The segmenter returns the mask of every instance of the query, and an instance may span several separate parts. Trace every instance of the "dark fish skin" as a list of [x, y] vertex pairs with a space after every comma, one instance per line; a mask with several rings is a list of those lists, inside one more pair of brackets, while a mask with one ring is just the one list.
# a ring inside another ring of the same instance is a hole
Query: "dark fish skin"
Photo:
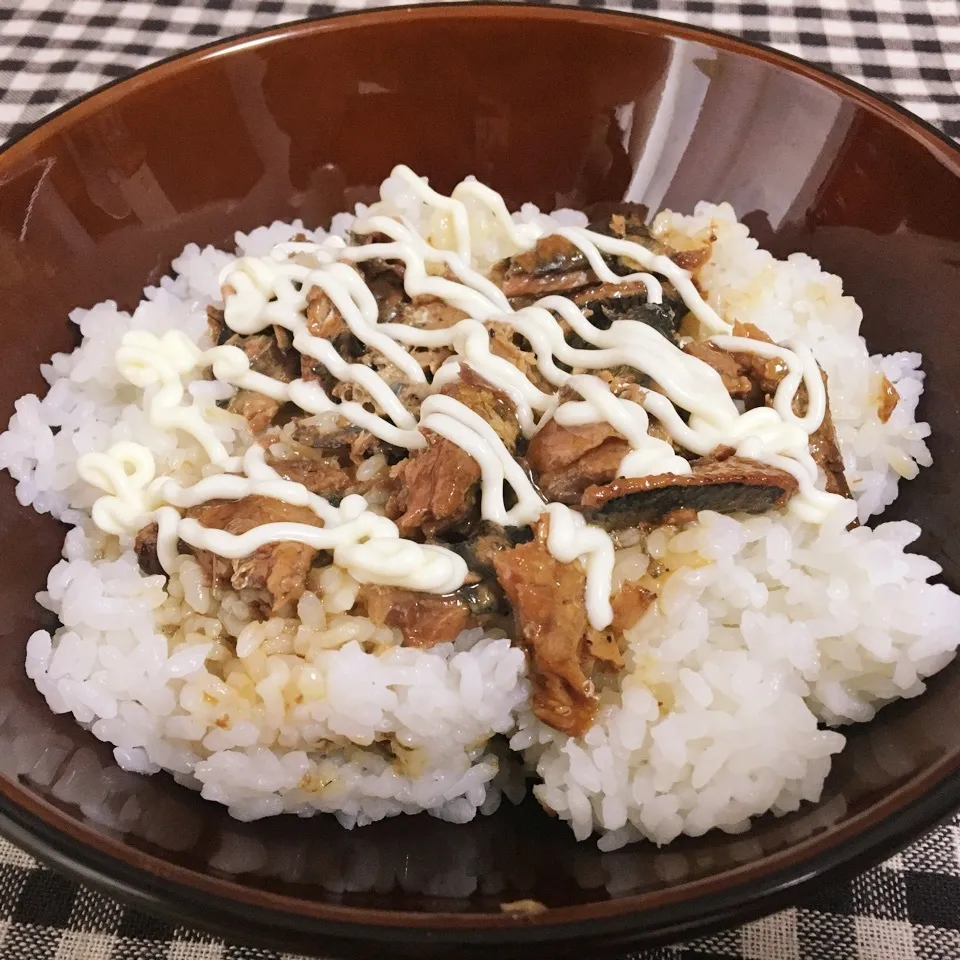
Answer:
[[167, 575], [159, 561], [157, 550], [159, 529], [157, 523], [152, 523], [137, 532], [135, 543], [135, 550], [140, 568], [147, 576], [158, 575]]
[[490, 521], [480, 521], [472, 535], [468, 538], [459, 542], [442, 544], [463, 558], [469, 569], [484, 579], [495, 580], [495, 571], [492, 559], [497, 552], [531, 541], [534, 535], [530, 527], [503, 527]]
[[682, 301], [664, 298], [660, 304], [648, 303], [645, 293], [635, 296], [624, 296], [588, 301], [582, 305], [593, 324], [602, 329], [607, 329], [617, 320], [630, 320], [643, 323], [651, 327], [667, 339], [676, 343], [681, 322], [688, 311]]
[[[644, 208], [633, 204], [622, 204], [617, 208], [613, 208], [609, 214], [596, 217], [588, 223], [587, 230], [610, 237], [625, 239], [638, 244], [653, 253], [670, 257], [677, 252], [653, 236], [645, 218]], [[631, 272], [637, 268], [618, 256], [604, 256], [614, 272]]]
[[[647, 324], [675, 343], [681, 322], [688, 311], [681, 298], [667, 284], [662, 304], [648, 303], [646, 290], [616, 289], [616, 285], [600, 283], [580, 250], [564, 237], [550, 235], [540, 239], [532, 249], [500, 262], [491, 274], [507, 295], [523, 304], [548, 293], [559, 293], [572, 299], [584, 309], [599, 328], [606, 329], [616, 320], [632, 320]], [[589, 222], [588, 229], [605, 236], [632, 241], [659, 255], [700, 262], [710, 250], [677, 253], [652, 236], [641, 209], [631, 204], [623, 204]], [[625, 276], [636, 271], [636, 263], [616, 255], [604, 254], [603, 259], [616, 275]]]
[[737, 457], [705, 458], [692, 462], [693, 474], [682, 476], [665, 474], [638, 478], [620, 478], [607, 485], [589, 487], [581, 499], [581, 509], [588, 520], [609, 530], [613, 530], [660, 522], [675, 512], [709, 510], [725, 514], [740, 513], [759, 514], [782, 507], [798, 489], [798, 483], [792, 475], [759, 462]]
[[352, 425], [348, 425], [332, 431], [323, 432], [312, 424], [302, 422], [303, 418], [295, 423], [293, 434], [293, 438], [295, 442], [316, 450], [331, 451], [339, 451], [350, 446], [362, 434], [360, 428]]
[[475, 584], [465, 585], [457, 591], [456, 596], [466, 604], [472, 616], [476, 618], [506, 617], [511, 613], [510, 608], [506, 598], [496, 581], [482, 581]]
[[734, 483], [727, 483], [693, 488], [671, 487], [626, 495], [610, 501], [601, 509], [583, 511], [589, 521], [607, 530], [617, 530], [663, 521], [666, 516], [681, 510], [701, 511], [706, 510], [727, 514], [732, 513], [760, 514], [777, 508], [784, 493], [783, 488], [751, 486]]
[[532, 249], [508, 259], [503, 265], [504, 276], [509, 277], [518, 275], [541, 276], [548, 274], [588, 269], [589, 263], [581, 250], [568, 240], [558, 235], [549, 235], [539, 239]]

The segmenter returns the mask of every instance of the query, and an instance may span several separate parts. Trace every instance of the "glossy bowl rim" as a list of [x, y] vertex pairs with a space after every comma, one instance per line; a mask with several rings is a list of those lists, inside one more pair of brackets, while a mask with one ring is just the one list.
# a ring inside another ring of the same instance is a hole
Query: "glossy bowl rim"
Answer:
[[[151, 913], [190, 921], [227, 937], [267, 943], [283, 940], [282, 932], [327, 934], [358, 942], [506, 944], [536, 943], [600, 936], [666, 941], [754, 918], [793, 901], [801, 890], [825, 874], [853, 873], [879, 862], [960, 808], [960, 750], [956, 757], [942, 759], [831, 833], [813, 837], [720, 874], [663, 889], [587, 904], [555, 908], [531, 916], [485, 913], [430, 913], [351, 907], [293, 897], [196, 872], [134, 849], [114, 837], [98, 835], [13, 780], [0, 775], [0, 833], [36, 857], [88, 884]], [[201, 45], [156, 61], [83, 94], [36, 121], [0, 147], [0, 167], [30, 150], [30, 140], [55, 134], [70, 116], [90, 114], [121, 99], [126, 88], [160, 83], [197, 63], [302, 33], [321, 34], [386, 20], [486, 17], [492, 19], [570, 20], [694, 42], [770, 64], [833, 91], [886, 121], [923, 145], [960, 179], [960, 148], [940, 130], [891, 99], [837, 73], [761, 43], [741, 39], [715, 30], [625, 10], [557, 6], [538, 2], [441, 2], [342, 11], [247, 31]], [[253, 931], [236, 927], [251, 922]]]

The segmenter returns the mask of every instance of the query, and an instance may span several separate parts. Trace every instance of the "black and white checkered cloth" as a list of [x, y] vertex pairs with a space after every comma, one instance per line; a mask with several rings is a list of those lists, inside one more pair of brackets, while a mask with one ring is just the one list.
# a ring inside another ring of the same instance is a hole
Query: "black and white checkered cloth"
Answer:
[[[98, 85], [148, 63], [212, 39], [249, 29], [339, 10], [385, 5], [398, 0], [341, 0], [335, 3], [318, 3], [307, 0], [154, 0], [0, 0], [0, 139], [14, 134], [56, 107]], [[773, 46], [839, 72], [897, 100], [923, 118], [941, 126], [949, 135], [960, 138], [960, 4], [955, 0], [657, 0], [579, 0], [583, 5], [624, 8], [713, 28]]]
[[[23, 131], [29, 124], [78, 95], [152, 61], [221, 36], [304, 17], [385, 3], [347, 0], [334, 4], [281, 0], [0, 0], [0, 142]], [[774, 46], [846, 75], [894, 99], [960, 140], [960, 0], [804, 0], [763, 3], [752, 0], [580, 0], [591, 6], [623, 7], [721, 30]], [[724, 934], [646, 953], [642, 960], [945, 960], [960, 958], [960, 817], [852, 883], [826, 887], [815, 900]], [[24, 852], [0, 839], [0, 960], [274, 960], [281, 955], [225, 943], [191, 930], [151, 919], [43, 868]]]

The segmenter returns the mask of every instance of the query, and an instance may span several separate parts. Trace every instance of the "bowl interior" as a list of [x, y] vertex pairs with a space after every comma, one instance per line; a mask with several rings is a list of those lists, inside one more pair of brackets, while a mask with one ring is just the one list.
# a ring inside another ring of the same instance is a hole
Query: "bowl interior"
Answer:
[[[0, 155], [0, 315], [5, 330], [0, 420], [5, 423], [19, 394], [43, 388], [38, 366], [76, 340], [65, 319], [69, 309], [109, 298], [130, 309], [186, 242], [228, 244], [233, 232], [280, 218], [324, 225], [334, 213], [369, 198], [393, 164], [404, 161], [444, 190], [472, 173], [502, 192], [513, 207], [528, 199], [547, 209], [623, 199], [690, 212], [697, 200], [729, 201], [773, 251], [805, 250], [839, 275], [865, 311], [864, 330], [874, 351], [921, 350], [929, 380], [921, 413], [933, 423], [935, 466], [906, 488], [891, 514], [924, 525], [921, 547], [942, 564], [946, 583], [960, 586], [960, 450], [949, 441], [960, 432], [958, 320], [960, 297], [960, 170], [950, 149], [852, 92], [738, 47], [665, 25], [574, 11], [460, 7], [363, 15], [285, 30], [196, 54], [109, 89], [63, 113]], [[0, 478], [0, 528], [6, 550], [0, 589], [0, 760], [2, 793], [58, 829], [156, 874], [202, 876], [280, 895], [272, 904], [303, 913], [330, 905], [432, 913], [498, 914], [501, 901], [530, 897], [557, 908], [618, 902], [635, 907], [689, 899], [702, 891], [757, 877], [858, 835], [930, 789], [956, 768], [960, 736], [960, 668], [944, 670], [923, 698], [887, 708], [875, 722], [852, 730], [820, 802], [783, 819], [765, 818], [741, 837], [712, 833], [662, 849], [642, 844], [604, 855], [528, 804], [458, 827], [420, 815], [346, 832], [329, 817], [238, 823], [163, 775], [144, 779], [118, 770], [107, 748], [67, 719], [52, 716], [22, 671], [24, 643], [48, 619], [33, 599], [58, 555], [64, 529], [18, 504], [7, 475]]]

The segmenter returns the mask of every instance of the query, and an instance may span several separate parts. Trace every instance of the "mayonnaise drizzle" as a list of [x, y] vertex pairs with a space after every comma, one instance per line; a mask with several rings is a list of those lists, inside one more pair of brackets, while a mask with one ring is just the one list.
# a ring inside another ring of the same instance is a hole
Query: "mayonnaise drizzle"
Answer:
[[77, 467], [79, 476], [86, 482], [106, 492], [106, 496], [98, 498], [92, 509], [92, 520], [102, 531], [118, 536], [137, 530], [147, 522], [145, 518], [158, 506], [158, 497], [155, 485], [155, 461], [148, 447], [131, 442], [120, 442], [112, 446], [106, 454], [90, 453], [78, 458]]
[[[457, 400], [434, 392], [458, 376], [465, 362], [515, 402], [522, 433], [531, 438], [551, 417], [566, 425], [608, 422], [631, 445], [618, 470], [621, 477], [690, 472], [690, 465], [669, 443], [647, 432], [652, 415], [676, 443], [701, 456], [722, 445], [792, 473], [801, 486], [790, 505], [809, 520], [821, 521], [838, 499], [817, 488], [818, 470], [807, 448], [826, 411], [826, 396], [813, 353], [729, 335], [731, 328], [700, 296], [687, 270], [634, 242], [571, 226], [554, 230], [579, 249], [601, 281], [644, 284], [650, 303], [663, 301], [658, 274], [668, 280], [718, 347], [780, 359], [788, 370], [770, 407], [740, 413], [716, 372], [644, 324], [621, 320], [602, 331], [569, 299], [552, 295], [515, 312], [503, 292], [473, 265], [479, 244], [494, 240], [516, 252], [531, 248], [547, 230], [535, 224], [514, 222], [499, 194], [474, 180], [465, 180], [446, 198], [402, 165], [393, 171], [393, 187], [402, 184], [424, 208], [433, 210], [426, 236], [386, 201], [352, 226], [356, 236], [375, 235], [374, 242], [350, 246], [334, 236], [319, 244], [296, 242], [278, 245], [267, 257], [241, 257], [221, 273], [226, 324], [237, 333], [250, 336], [274, 324], [290, 330], [295, 348], [324, 366], [335, 379], [360, 384], [386, 414], [380, 417], [354, 402], [334, 402], [315, 380], [283, 383], [251, 370], [246, 354], [232, 345], [202, 351], [181, 334], [128, 333], [117, 355], [118, 368], [129, 381], [150, 391], [145, 406], [154, 425], [191, 434], [222, 473], [185, 488], [169, 478], [154, 478], [154, 462], [148, 449], [131, 443], [80, 458], [81, 476], [107, 493], [94, 506], [94, 521], [107, 532], [130, 535], [152, 515], [159, 525], [158, 553], [165, 570], [175, 569], [177, 540], [236, 559], [270, 542], [295, 541], [326, 550], [358, 580], [439, 593], [459, 588], [467, 567], [453, 551], [401, 540], [394, 523], [369, 511], [362, 497], [348, 497], [337, 507], [271, 471], [257, 445], [233, 459], [199, 406], [183, 406], [183, 375], [208, 366], [216, 379], [296, 405], [309, 414], [333, 412], [390, 444], [417, 451], [426, 445], [424, 429], [450, 440], [476, 460], [481, 470], [481, 515], [500, 524], [530, 524], [549, 516], [548, 551], [563, 563], [581, 559], [587, 572], [587, 615], [594, 628], [609, 626], [613, 547], [610, 537], [563, 504], [547, 504], [489, 424]], [[378, 322], [378, 303], [355, 265], [375, 257], [404, 263], [404, 288], [409, 297], [436, 296], [469, 316], [442, 331]], [[419, 421], [404, 406], [388, 383], [370, 367], [345, 361], [331, 343], [310, 333], [307, 315], [309, 293], [322, 289], [355, 337], [388, 361], [410, 382], [435, 391], [423, 401]], [[271, 522], [237, 537], [181, 517], [179, 510], [216, 498], [236, 500], [255, 493], [312, 509], [324, 525]], [[542, 391], [517, 367], [492, 352], [487, 322], [509, 324], [532, 345], [539, 373], [555, 388], [567, 386], [582, 398], [558, 404], [556, 393]], [[658, 391], [641, 391], [639, 400], [616, 397], [600, 377], [564, 369], [598, 370], [621, 365], [632, 367], [656, 381]], [[429, 384], [410, 347], [450, 347], [454, 353]], [[641, 268], [627, 277], [614, 274], [602, 255], [617, 255]], [[792, 405], [802, 382], [808, 397], [806, 413], [797, 416]], [[566, 342], [564, 325], [589, 346], [575, 349]], [[503, 484], [512, 487], [517, 502], [506, 508]]]
[[[181, 406], [185, 391], [180, 377], [196, 367], [201, 351], [186, 335], [179, 331], [171, 331], [158, 338], [147, 331], [129, 331], [124, 337], [116, 355], [116, 363], [120, 372], [130, 383], [142, 388], [157, 387], [147, 403], [148, 416], [153, 424], [162, 429], [179, 429], [192, 435], [201, 445], [212, 462], [223, 462], [228, 458], [225, 446], [217, 437], [214, 430], [195, 405]], [[261, 384], [269, 389], [270, 384]]]
[[[158, 524], [158, 559], [166, 572], [174, 573], [179, 563], [177, 543], [180, 539], [196, 548], [233, 559], [247, 556], [266, 544], [282, 542], [304, 543], [318, 550], [333, 550], [334, 561], [361, 583], [372, 583], [446, 595], [462, 586], [468, 570], [461, 556], [440, 546], [419, 544], [400, 538], [395, 523], [368, 510], [364, 497], [353, 495], [344, 498], [338, 508], [308, 490], [302, 484], [284, 479], [265, 462], [263, 449], [255, 443], [243, 457], [244, 476], [225, 474], [207, 477], [186, 488], [169, 477], [155, 477], [155, 462], [149, 449], [139, 444], [119, 443], [104, 453], [90, 453], [79, 458], [78, 468], [83, 479], [107, 493], [94, 504], [93, 521], [107, 533], [130, 536], [154, 519]], [[239, 535], [206, 527], [194, 519], [181, 517], [180, 510], [215, 499], [236, 500], [256, 495], [311, 509], [324, 526], [292, 522], [265, 523]]]

